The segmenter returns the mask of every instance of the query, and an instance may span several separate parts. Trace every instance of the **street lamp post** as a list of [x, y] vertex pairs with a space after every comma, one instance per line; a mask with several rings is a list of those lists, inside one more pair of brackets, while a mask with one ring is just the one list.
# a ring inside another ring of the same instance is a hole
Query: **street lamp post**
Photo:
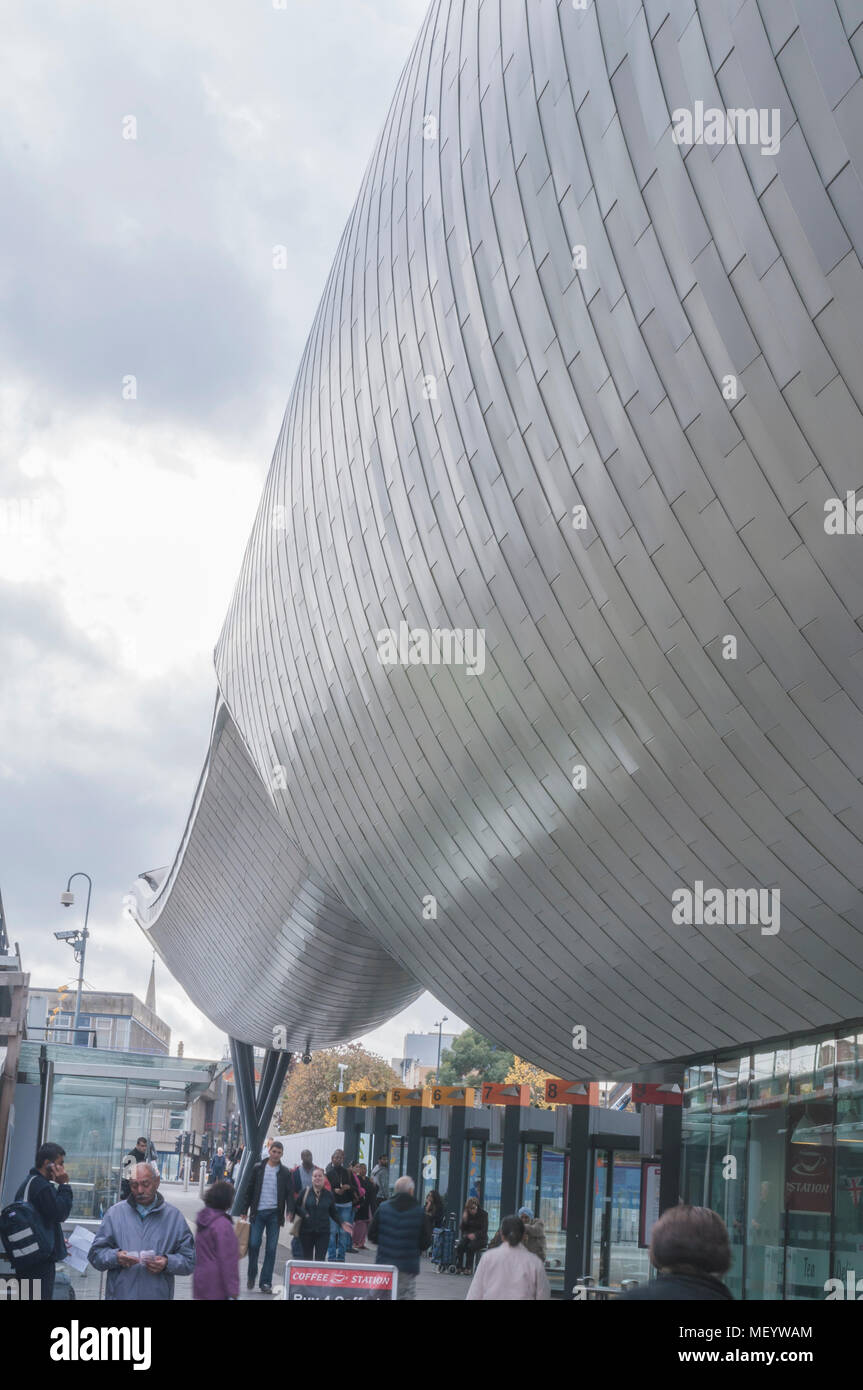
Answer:
[[88, 921], [92, 887], [92, 878], [82, 871], [77, 871], [69, 877], [65, 891], [61, 895], [61, 904], [68, 907], [74, 903], [74, 895], [70, 890], [72, 880], [79, 876], [85, 878], [88, 884], [83, 930], [54, 934], [57, 939], [67, 940], [73, 947], [75, 958], [79, 965], [79, 971], [73, 1029], [73, 1042], [77, 1041], [80, 1022], [81, 1002], [88, 931]]
[[443, 1024], [448, 1020], [448, 1016], [444, 1016], [441, 1020], [437, 1022], [434, 1026], [438, 1027], [439, 1035], [437, 1053], [437, 1063], [435, 1075], [437, 1084], [440, 1085], [440, 1075], [439, 1075], [441, 1055], [442, 1031]]
[[339, 1073], [339, 1091], [342, 1092], [344, 1087], [344, 1073], [346, 1072], [348, 1064], [344, 1063], [337, 1064]]

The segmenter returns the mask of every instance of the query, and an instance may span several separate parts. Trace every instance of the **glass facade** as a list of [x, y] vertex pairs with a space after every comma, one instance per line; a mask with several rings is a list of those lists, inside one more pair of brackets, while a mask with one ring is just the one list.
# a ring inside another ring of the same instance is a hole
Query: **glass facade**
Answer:
[[[184, 1114], [186, 1104], [208, 1087], [212, 1070], [212, 1063], [164, 1056], [103, 1051], [84, 1053], [75, 1045], [22, 1043], [18, 1077], [32, 1084], [40, 1084], [40, 1052], [51, 1068], [46, 1097], [45, 1137], [64, 1146], [74, 1197], [71, 1218], [98, 1219], [118, 1199], [123, 1155], [132, 1148], [138, 1135], [149, 1135], [156, 1129], [155, 1114], [167, 1110], [172, 1117]], [[164, 1171], [166, 1155], [159, 1154], [160, 1164]]]
[[712, 1207], [724, 1218], [732, 1241], [733, 1264], [726, 1281], [737, 1298], [801, 1300], [823, 1299], [829, 1278], [845, 1280], [846, 1272], [863, 1266], [863, 1031], [786, 1040], [687, 1069], [683, 1124], [682, 1198], [690, 1203]]

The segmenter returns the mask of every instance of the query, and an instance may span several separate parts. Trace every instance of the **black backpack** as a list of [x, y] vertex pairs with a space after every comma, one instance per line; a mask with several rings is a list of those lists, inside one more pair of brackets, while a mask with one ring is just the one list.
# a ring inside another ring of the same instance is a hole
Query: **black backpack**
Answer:
[[31, 1174], [28, 1180], [22, 1184], [14, 1201], [0, 1211], [0, 1239], [17, 1275], [24, 1276], [53, 1257], [55, 1240], [54, 1233], [47, 1230], [43, 1218], [28, 1199], [30, 1187], [36, 1174]]

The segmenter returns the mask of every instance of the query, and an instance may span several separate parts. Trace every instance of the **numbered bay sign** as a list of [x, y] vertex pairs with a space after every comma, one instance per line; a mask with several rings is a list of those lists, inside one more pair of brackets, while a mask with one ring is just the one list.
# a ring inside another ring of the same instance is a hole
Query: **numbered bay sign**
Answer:
[[428, 1108], [432, 1105], [430, 1088], [413, 1088], [397, 1087], [390, 1090], [388, 1094], [390, 1108], [409, 1107], [424, 1107]]
[[358, 1091], [356, 1094], [356, 1105], [361, 1108], [384, 1107], [388, 1106], [388, 1093], [385, 1091]]
[[545, 1099], [547, 1103], [554, 1105], [585, 1105], [599, 1107], [599, 1086], [597, 1082], [568, 1082], [559, 1078], [547, 1078], [545, 1084]]
[[522, 1084], [506, 1083], [499, 1084], [482, 1083], [481, 1103], [487, 1105], [498, 1105], [528, 1107], [530, 1103], [530, 1086], [526, 1083]]
[[431, 1089], [431, 1105], [436, 1106], [462, 1106], [472, 1109], [475, 1099], [475, 1091], [473, 1087], [459, 1086], [436, 1086]]
[[338, 1107], [348, 1107], [356, 1105], [356, 1093], [348, 1092], [331, 1091], [329, 1094], [329, 1102], [331, 1106]]
[[286, 1264], [284, 1294], [285, 1301], [321, 1300], [326, 1301], [394, 1301], [397, 1296], [397, 1267], [384, 1265], [356, 1266], [334, 1263], [292, 1260]]
[[681, 1086], [675, 1083], [632, 1083], [632, 1102], [641, 1104], [675, 1106], [681, 1106], [683, 1099]]

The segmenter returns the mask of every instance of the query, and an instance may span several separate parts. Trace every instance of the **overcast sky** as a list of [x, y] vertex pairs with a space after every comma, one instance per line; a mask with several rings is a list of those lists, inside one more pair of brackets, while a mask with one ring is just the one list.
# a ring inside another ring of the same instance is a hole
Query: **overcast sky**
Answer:
[[[121, 900], [139, 871], [173, 859], [205, 754], [216, 687], [212, 658], [299, 358], [337, 244], [398, 77], [425, 12], [425, 0], [244, 0], [29, 1], [6, 20], [0, 58], [0, 157], [2, 184], [0, 295], [0, 883], [9, 926], [34, 985], [56, 986], [74, 977], [73, 953], [51, 933], [79, 924], [83, 895], [66, 911], [58, 901], [70, 872], [83, 868], [94, 880], [86, 979], [91, 988], [145, 992], [151, 955], [141, 931], [123, 919]], [[157, 961], [157, 1007], [190, 1056], [220, 1056], [224, 1041]], [[444, 1012], [429, 996], [366, 1039], [386, 1056], [400, 1055], [404, 1031], [429, 1028]], [[286, 269], [274, 269], [273, 247], [286, 247]]]

